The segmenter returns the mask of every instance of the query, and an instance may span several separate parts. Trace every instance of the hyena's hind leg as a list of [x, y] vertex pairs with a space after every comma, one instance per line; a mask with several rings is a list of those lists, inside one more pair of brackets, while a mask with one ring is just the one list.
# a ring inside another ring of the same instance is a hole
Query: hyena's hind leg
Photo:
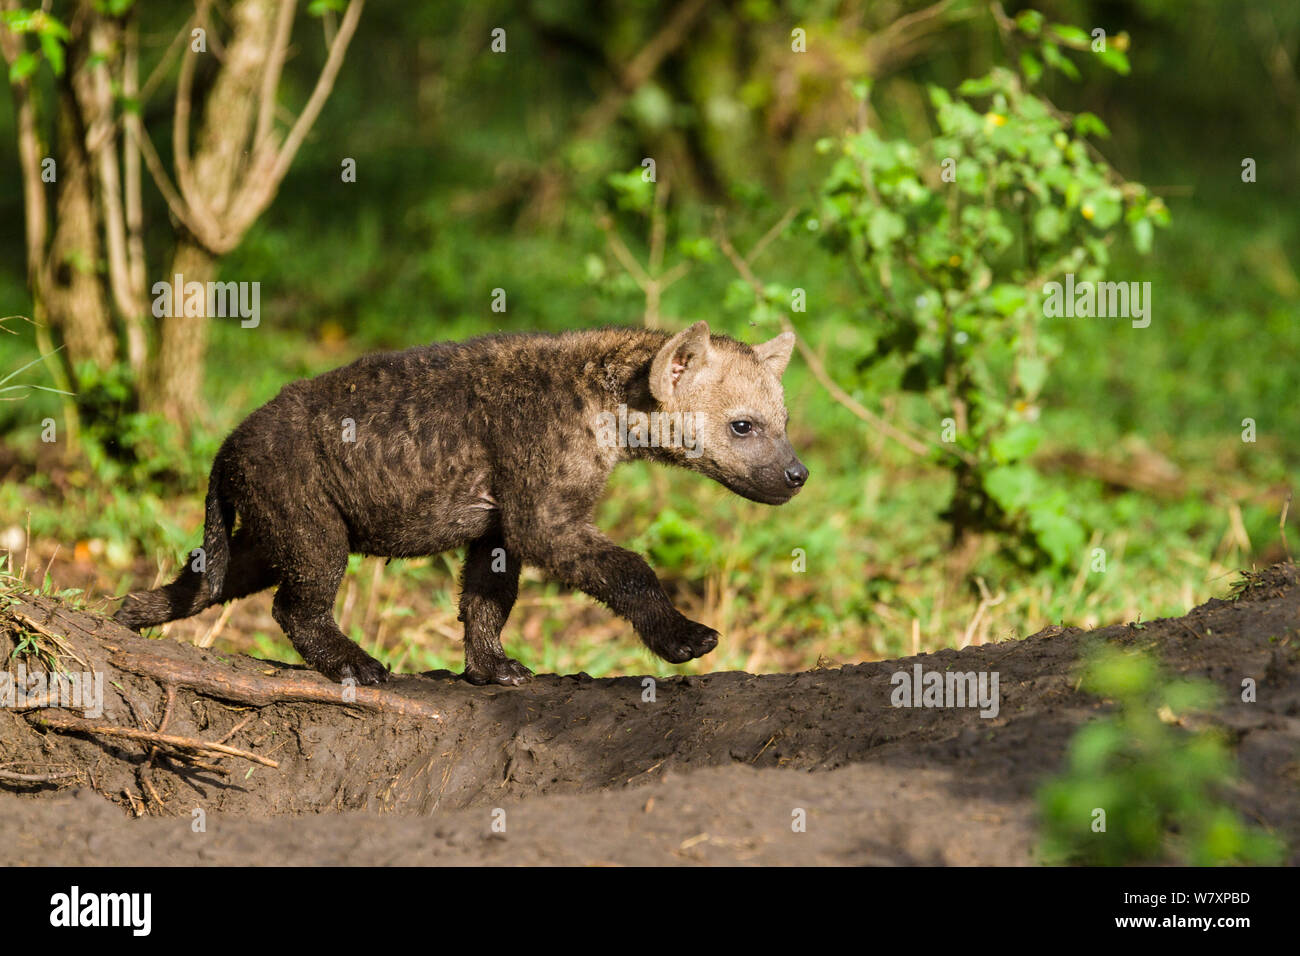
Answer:
[[521, 566], [518, 557], [506, 552], [504, 537], [499, 533], [491, 533], [470, 543], [464, 570], [459, 619], [463, 622], [466, 665], [464, 677], [473, 684], [489, 684], [520, 685], [533, 675], [529, 669], [506, 654], [500, 641], [500, 635], [516, 599]]
[[261, 553], [254, 547], [252, 537], [242, 529], [231, 540], [229, 563], [221, 593], [216, 599], [210, 595], [207, 582], [202, 574], [192, 569], [192, 563], [187, 563], [179, 575], [169, 584], [153, 590], [128, 594], [113, 617], [114, 621], [136, 631], [194, 615], [215, 604], [247, 596], [273, 586], [278, 578]]
[[279, 589], [272, 604], [272, 615], [307, 664], [333, 681], [342, 681], [351, 678], [359, 684], [378, 684], [389, 679], [389, 670], [342, 632], [333, 617], [334, 602], [347, 567], [348, 551], [346, 532], [342, 525], [323, 521], [308, 531], [286, 530], [276, 537], [277, 547], [276, 565], [282, 569]]

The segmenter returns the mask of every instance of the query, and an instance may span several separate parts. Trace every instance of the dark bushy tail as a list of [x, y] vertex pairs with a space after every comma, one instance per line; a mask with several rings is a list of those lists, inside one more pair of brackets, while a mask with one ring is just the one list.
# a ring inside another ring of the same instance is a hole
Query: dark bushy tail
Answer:
[[223, 475], [222, 459], [219, 453], [211, 471], [205, 505], [204, 550], [205, 554], [205, 577], [210, 597], [214, 602], [220, 599], [230, 561], [230, 542], [235, 513], [233, 506], [222, 497], [221, 490]]
[[[135, 631], [193, 615], [220, 601], [231, 560], [231, 529], [235, 516], [235, 509], [222, 495], [224, 470], [220, 453], [211, 473], [206, 501], [202, 573], [196, 571], [189, 555], [185, 556], [179, 574], [173, 582], [157, 589], [127, 595], [114, 616], [115, 621]], [[246, 579], [241, 595], [268, 585], [259, 582], [250, 589]]]

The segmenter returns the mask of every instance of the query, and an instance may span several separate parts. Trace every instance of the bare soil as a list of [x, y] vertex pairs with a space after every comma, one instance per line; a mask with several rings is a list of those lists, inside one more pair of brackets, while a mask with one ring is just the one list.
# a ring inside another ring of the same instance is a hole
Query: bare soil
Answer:
[[[0, 651], [7, 659], [23, 631], [61, 645], [65, 668], [105, 672], [103, 716], [84, 718], [70, 709], [0, 711], [0, 840], [9, 864], [902, 864], [1015, 865], [1035, 862], [1035, 788], [1060, 769], [1069, 737], [1107, 704], [1078, 691], [1080, 653], [1091, 640], [1152, 648], [1173, 671], [1215, 682], [1229, 702], [1215, 718], [1235, 740], [1243, 782], [1229, 798], [1246, 817], [1300, 847], [1300, 584], [1293, 564], [1258, 573], [1235, 601], [1212, 600], [1183, 617], [1086, 631], [1055, 627], [1023, 640], [803, 673], [656, 678], [540, 675], [523, 688], [472, 687], [447, 671], [399, 676], [345, 704], [337, 686], [306, 670], [134, 635], [102, 618], [31, 594], [0, 614]], [[927, 670], [997, 671], [1002, 695], [997, 717], [983, 719], [975, 708], [895, 708], [891, 676], [919, 663]], [[278, 764], [273, 768], [245, 759], [67, 727], [83, 719], [91, 725], [141, 730], [234, 747]], [[1240, 702], [1241, 680], [1258, 681], [1258, 702]], [[51, 776], [43, 782], [12, 779], [14, 774]], [[803, 811], [807, 832], [791, 828]]]

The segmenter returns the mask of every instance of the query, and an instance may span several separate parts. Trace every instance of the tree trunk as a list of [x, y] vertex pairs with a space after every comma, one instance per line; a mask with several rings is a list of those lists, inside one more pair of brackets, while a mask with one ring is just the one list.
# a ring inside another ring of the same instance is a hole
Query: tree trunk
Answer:
[[[145, 407], [161, 413], [177, 424], [187, 425], [199, 411], [209, 319], [207, 315], [164, 317], [159, 320], [158, 346], [150, 372], [142, 386]], [[189, 237], [184, 237], [178, 244], [169, 273], [163, 281], [171, 282], [178, 273], [186, 284], [193, 281], [205, 283], [215, 278], [217, 262], [209, 251]], [[183, 303], [176, 303], [173, 311], [183, 313]]]
[[65, 87], [59, 93], [59, 145], [56, 172], [56, 225], [44, 272], [46, 281], [39, 291], [38, 313], [43, 312], [66, 346], [68, 363], [73, 369], [87, 359], [104, 368], [114, 363], [117, 351], [116, 337], [99, 270], [101, 256], [96, 205], [93, 198], [91, 169], [84, 149], [84, 131], [72, 92]]
[[[218, 222], [226, 217], [238, 188], [258, 108], [263, 67], [271, 54], [277, 6], [274, 0], [244, 0], [232, 9], [233, 33], [226, 49], [224, 63], [207, 98], [190, 169], [182, 149], [177, 150], [178, 173], [188, 197]], [[146, 406], [185, 426], [199, 411], [209, 316], [161, 318], [159, 347], [144, 395]], [[170, 271], [162, 279], [169, 282], [180, 274], [185, 282], [207, 282], [216, 278], [217, 257], [193, 236], [184, 234], [178, 242]], [[179, 94], [186, 101], [178, 112], [179, 121], [188, 124], [188, 89]], [[188, 129], [177, 133], [188, 141]]]
[[[139, 377], [140, 405], [185, 427], [199, 411], [208, 316], [159, 317], [156, 355], [148, 361], [145, 326], [152, 286], [145, 261], [141, 164], [146, 165], [180, 228], [170, 269], [160, 278], [205, 283], [215, 280], [219, 258], [234, 248], [271, 201], [331, 91], [365, 2], [350, 0], [328, 44], [327, 59], [307, 101], [286, 132], [277, 131], [278, 92], [283, 66], [290, 51], [296, 4], [291, 0], [234, 0], [221, 11], [231, 31], [226, 44], [196, 51], [190, 46], [191, 26], [201, 26], [214, 44], [211, 0], [201, 0], [178, 40], [184, 44], [173, 121], [174, 185], [134, 107], [121, 108], [117, 98], [139, 99], [136, 23], [108, 14], [96, 0], [76, 0], [68, 23], [67, 68], [56, 81], [58, 141], [53, 230], [48, 215], [49, 184], [42, 181], [42, 164], [49, 153], [42, 142], [38, 91], [29, 75], [11, 75], [24, 197], [26, 244], [38, 342], [60, 387], [73, 387], [64, 372], [88, 361], [104, 369], [125, 357]], [[220, 49], [220, 65], [202, 104], [191, 156], [194, 80], [198, 60]], [[11, 29], [7, 18], [0, 21], [0, 56], [11, 68], [33, 51], [28, 33]], [[52, 360], [46, 322], [63, 342], [64, 355]], [[0, 11], [13, 15], [22, 9], [18, 0], [0, 0]], [[76, 407], [68, 403], [68, 430], [76, 435]], [[119, 136], [126, 147], [119, 159]]]

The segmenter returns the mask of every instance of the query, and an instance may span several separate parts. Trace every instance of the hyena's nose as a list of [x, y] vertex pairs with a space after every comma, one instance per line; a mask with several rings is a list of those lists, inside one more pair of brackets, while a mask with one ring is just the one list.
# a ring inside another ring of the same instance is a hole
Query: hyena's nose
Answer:
[[797, 461], [795, 463], [787, 467], [784, 473], [785, 479], [789, 487], [794, 488], [799, 488], [805, 483], [809, 475], [807, 468], [801, 462]]

